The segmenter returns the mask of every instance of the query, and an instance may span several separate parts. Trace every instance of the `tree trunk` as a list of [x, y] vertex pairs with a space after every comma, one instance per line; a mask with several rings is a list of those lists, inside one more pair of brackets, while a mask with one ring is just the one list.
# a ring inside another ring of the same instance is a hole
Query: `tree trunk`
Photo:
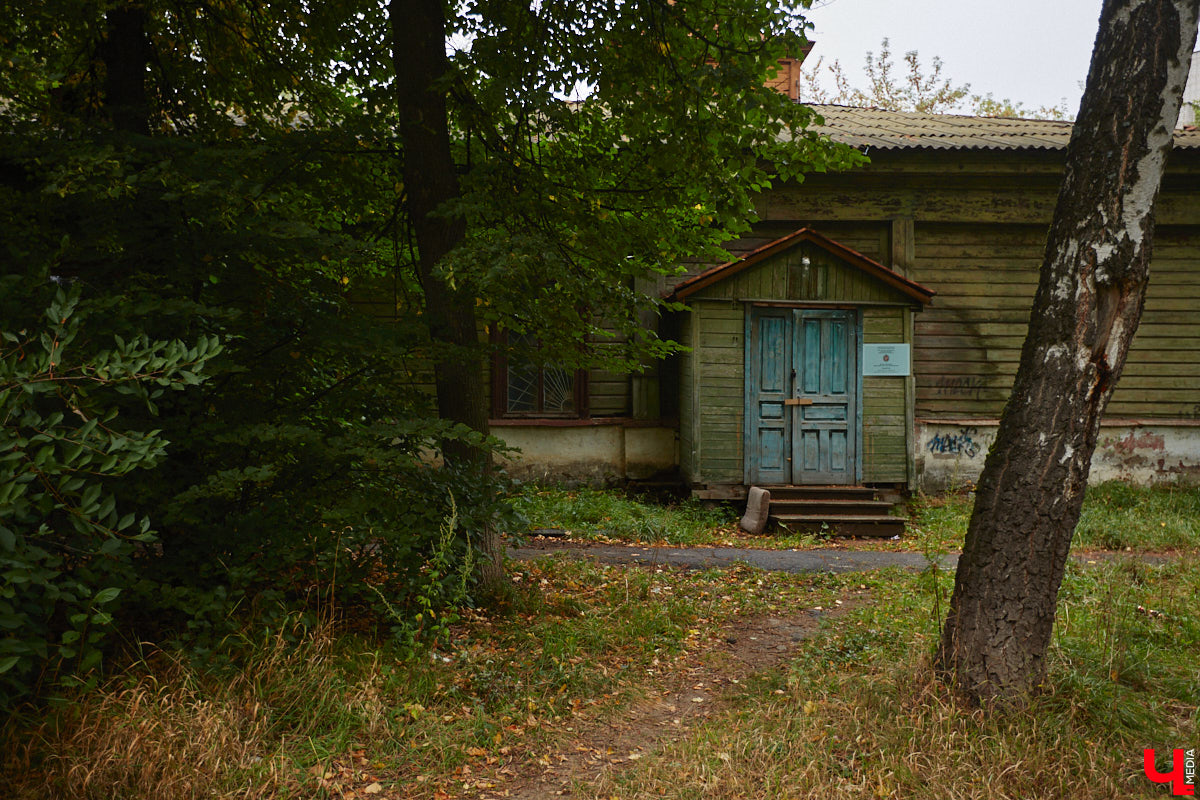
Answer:
[[[438, 212], [460, 193], [451, 151], [444, 79], [447, 72], [445, 5], [441, 0], [391, 0], [389, 8], [400, 134], [404, 151], [403, 176], [408, 210], [418, 249], [417, 275], [424, 294], [426, 320], [436, 354], [434, 368], [439, 417], [487, 434], [488, 417], [473, 294], [448, 286], [435, 272], [435, 266], [465, 238], [466, 228], [463, 219]], [[489, 524], [474, 540], [481, 553], [477, 579], [483, 596], [499, 594], [507, 583], [503, 565], [503, 549], [499, 531]], [[490, 471], [490, 454], [485, 450], [454, 439], [443, 442], [443, 454], [447, 465], [485, 475]]]
[[105, 108], [116, 130], [144, 135], [149, 133], [150, 106], [146, 88], [146, 71], [152, 50], [146, 33], [148, 17], [144, 8], [130, 4], [110, 9], [105, 15], [106, 35], [98, 50], [98, 55], [105, 65], [104, 94]]
[[1196, 36], [1200, 0], [1105, 0], [1087, 83], [1068, 150], [1064, 178], [1050, 231], [1029, 327], [1013, 389], [982, 474], [936, 662], [938, 673], [972, 701], [1018, 702], [1043, 681], [1058, 592], [1081, 507], [1102, 414], [1116, 384], [1143, 309], [1154, 224], [1154, 208]]

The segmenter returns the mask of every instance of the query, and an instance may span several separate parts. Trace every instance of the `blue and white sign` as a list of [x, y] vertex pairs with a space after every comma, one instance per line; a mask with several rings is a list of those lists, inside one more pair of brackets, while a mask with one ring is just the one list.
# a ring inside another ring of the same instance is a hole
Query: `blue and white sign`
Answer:
[[908, 376], [910, 372], [910, 345], [906, 343], [889, 343], [885, 344], [863, 344], [862, 372], [863, 376]]

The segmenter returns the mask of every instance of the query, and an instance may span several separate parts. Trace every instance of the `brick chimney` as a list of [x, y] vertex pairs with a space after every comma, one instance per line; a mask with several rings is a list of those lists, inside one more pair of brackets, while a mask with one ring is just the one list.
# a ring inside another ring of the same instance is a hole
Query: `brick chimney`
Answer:
[[[801, 65], [812, 49], [815, 43], [810, 41], [805, 44], [798, 57], [786, 57], [778, 60], [779, 68], [775, 78], [767, 82], [767, 86], [787, 95], [794, 101], [798, 100], [800, 93], [799, 89], [800, 71]], [[1192, 67], [1195, 69], [1195, 60]]]

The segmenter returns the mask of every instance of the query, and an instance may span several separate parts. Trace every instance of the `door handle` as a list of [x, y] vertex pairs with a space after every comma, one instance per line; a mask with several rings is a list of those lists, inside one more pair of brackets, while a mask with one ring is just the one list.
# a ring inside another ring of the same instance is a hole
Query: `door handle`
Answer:
[[813, 404], [813, 400], [810, 398], [788, 398], [784, 400], [784, 406], [808, 406]]

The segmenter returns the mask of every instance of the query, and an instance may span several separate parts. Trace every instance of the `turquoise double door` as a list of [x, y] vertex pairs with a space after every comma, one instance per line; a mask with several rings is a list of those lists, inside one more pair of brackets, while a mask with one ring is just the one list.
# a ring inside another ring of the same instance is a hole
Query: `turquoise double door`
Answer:
[[757, 484], [857, 484], [860, 480], [860, 322], [856, 310], [765, 307], [750, 307], [747, 317], [746, 356], [746, 404], [745, 457], [747, 482]]

